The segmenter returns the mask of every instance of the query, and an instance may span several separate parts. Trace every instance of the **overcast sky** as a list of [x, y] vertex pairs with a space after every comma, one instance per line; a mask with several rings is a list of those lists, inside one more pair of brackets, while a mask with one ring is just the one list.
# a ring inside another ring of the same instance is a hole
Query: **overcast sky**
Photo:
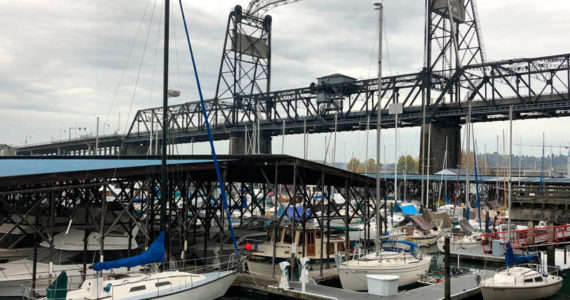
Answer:
[[[161, 47], [162, 1], [146, 0], [107, 0], [89, 1], [67, 0], [48, 1], [32, 0], [0, 0], [0, 118], [1, 122], [0, 143], [18, 145], [42, 142], [68, 137], [70, 127], [81, 127], [87, 130], [71, 129], [71, 135], [94, 133], [97, 115], [101, 118], [101, 131], [123, 133], [138, 109], [161, 105]], [[272, 89], [306, 87], [318, 77], [332, 73], [341, 73], [359, 78], [375, 77], [377, 15], [370, 0], [307, 0], [273, 10]], [[479, 12], [488, 60], [570, 53], [570, 2], [566, 0], [551, 0], [544, 2], [533, 0], [478, 0]], [[206, 97], [212, 97], [216, 82], [228, 13], [236, 3], [247, 7], [247, 1], [216, 0], [212, 1], [184, 1], [200, 75]], [[423, 0], [385, 1], [386, 42], [384, 75], [418, 71], [422, 64]], [[177, 2], [172, 0], [171, 87], [182, 91], [182, 97], [171, 99], [171, 104], [198, 100]], [[524, 143], [540, 143], [544, 130], [548, 144], [569, 145], [570, 137], [566, 132], [570, 119], [519, 121], [515, 122], [515, 140], [522, 138]], [[338, 134], [337, 161], [345, 161], [352, 156], [365, 157], [365, 132]], [[489, 152], [496, 150], [496, 134], [508, 129], [505, 123], [475, 124], [475, 132], [481, 153], [486, 147]], [[419, 151], [419, 128], [400, 130], [399, 152], [417, 156]], [[323, 159], [324, 134], [310, 135], [309, 159]], [[302, 136], [288, 136], [286, 140], [285, 153], [302, 157]], [[388, 162], [393, 160], [394, 130], [385, 130], [383, 134]], [[274, 153], [281, 153], [281, 137], [273, 139]], [[540, 148], [523, 148], [523, 152], [539, 155]], [[227, 153], [227, 143], [219, 142], [218, 152]], [[374, 134], [370, 134], [369, 153], [373, 155]], [[205, 145], [197, 145], [194, 151], [208, 153]], [[190, 147], [180, 147], [180, 152], [187, 152]]]

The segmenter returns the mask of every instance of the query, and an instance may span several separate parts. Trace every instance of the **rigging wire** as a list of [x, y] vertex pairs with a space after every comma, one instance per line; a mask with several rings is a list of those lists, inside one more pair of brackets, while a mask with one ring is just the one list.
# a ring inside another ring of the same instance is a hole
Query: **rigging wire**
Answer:
[[193, 52], [186, 20], [182, 4], [182, 0], [179, 0], [180, 9], [185, 30], [186, 37], [189, 49], [191, 59], [196, 82], [200, 98], [201, 105], [208, 136], [217, 177], [220, 189], [220, 192], [224, 209], [227, 218], [228, 224], [237, 258], [240, 259], [240, 256], [231, 219], [231, 215], [228, 209], [228, 204], [226, 198], [224, 185], [220, 171], [217, 157], [213, 141], [213, 137], [211, 132], [202, 91]]
[[116, 87], [112, 102], [106, 115], [103, 125], [108, 124], [108, 120], [111, 112], [117, 99], [118, 94], [127, 68], [130, 62], [136, 42], [140, 33], [141, 28], [147, 13], [148, 8], [152, 0], [148, 0], [142, 17], [141, 18], [135, 37], [131, 45], [127, 59], [127, 61], [124, 66], [117, 87]]
[[157, 1], [155, 1], [152, 12], [149, 25], [148, 28], [142, 55], [140, 61], [135, 82], [135, 84], [131, 99], [127, 116], [125, 123], [126, 123], [124, 131], [125, 135], [129, 129], [129, 127], [128, 127], [133, 105], [137, 90], [141, 72], [147, 48], [150, 35], [151, 29], [154, 19], [154, 14], [156, 9], [156, 5]]

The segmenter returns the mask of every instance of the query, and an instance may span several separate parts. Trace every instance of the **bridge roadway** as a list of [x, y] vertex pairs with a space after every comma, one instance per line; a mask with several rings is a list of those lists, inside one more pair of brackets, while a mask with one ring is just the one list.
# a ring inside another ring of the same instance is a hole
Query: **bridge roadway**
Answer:
[[[451, 74], [422, 72], [384, 77], [382, 84], [382, 128], [394, 127], [394, 116], [389, 114], [388, 108], [391, 103], [402, 103], [404, 112], [399, 116], [399, 127], [421, 126], [423, 111], [422, 92], [427, 91], [431, 96], [426, 106], [426, 123], [434, 123], [455, 128], [464, 123], [471, 103], [472, 122], [507, 121], [509, 108], [512, 104], [515, 120], [570, 116], [570, 53], [546, 57], [515, 59], [467, 66], [457, 69]], [[287, 134], [304, 133], [305, 120], [308, 133], [332, 132], [337, 115], [337, 131], [365, 130], [368, 116], [372, 129], [376, 123], [377, 91], [377, 79], [348, 80], [338, 83], [311, 85], [305, 88], [275, 91], [269, 93], [237, 97], [233, 100], [207, 100], [208, 117], [216, 140], [226, 140], [232, 137], [244, 137], [246, 125], [250, 131], [253, 123], [259, 115], [261, 136], [267, 138], [281, 134], [284, 120]], [[149, 144], [151, 127], [160, 132], [162, 108], [152, 108], [138, 111], [126, 135], [104, 136], [99, 139], [99, 147], [104, 147], [112, 153], [120, 148], [135, 149], [136, 154], [144, 154]], [[174, 143], [202, 142], [208, 140], [199, 101], [169, 106], [169, 130]], [[81, 139], [23, 146], [15, 149], [18, 155], [81, 154], [91, 154], [95, 144], [95, 137]]]
[[[536, 102], [521, 104], [518, 99], [497, 100], [494, 105], [490, 106], [483, 102], [473, 102], [472, 107], [472, 122], [501, 121], [508, 120], [509, 106], [513, 105], [514, 119], [531, 119], [570, 116], [570, 102], [567, 94], [555, 96], [550, 96]], [[94, 149], [95, 137], [86, 138], [50, 143], [25, 146], [17, 149], [17, 155], [66, 154], [62, 151], [89, 151], [85, 154], [91, 154], [90, 150]], [[136, 145], [148, 147], [150, 138], [148, 134], [127, 136], [119, 135], [103, 136], [99, 138], [99, 148], [119, 148], [125, 145]], [[349, 118], [338, 119], [337, 131], [347, 131], [362, 130], [366, 128], [367, 117], [366, 113], [355, 113]], [[442, 105], [439, 109], [438, 118], [450, 118], [457, 119], [463, 124], [468, 111], [468, 106], [463, 103]], [[180, 132], [173, 131], [174, 144], [207, 141], [207, 133], [203, 130], [189, 130]], [[421, 126], [422, 111], [421, 107], [404, 108], [404, 113], [399, 116], [399, 127]], [[307, 119], [307, 128], [310, 133], [329, 132], [334, 128], [334, 115], [329, 115], [318, 119]], [[232, 133], [243, 137], [246, 123], [251, 131], [251, 123], [245, 121], [243, 125], [232, 128], [218, 126], [213, 128], [213, 135], [216, 140], [227, 140]], [[263, 135], [277, 136], [282, 134], [282, 124], [265, 121], [261, 121]], [[304, 130], [304, 124], [302, 120], [292, 124], [286, 123], [286, 134], [301, 134]], [[388, 114], [387, 110], [382, 111], [382, 128], [394, 128], [394, 116]], [[372, 128], [377, 121], [375, 114], [370, 121]]]

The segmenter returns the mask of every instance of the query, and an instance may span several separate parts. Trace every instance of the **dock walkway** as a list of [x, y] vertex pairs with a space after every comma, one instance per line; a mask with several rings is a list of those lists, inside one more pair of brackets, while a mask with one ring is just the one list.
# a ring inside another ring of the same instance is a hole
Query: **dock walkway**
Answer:
[[[271, 294], [299, 299], [314, 300], [350, 300], [354, 299], [365, 300], [379, 299], [380, 298], [388, 300], [438, 300], [444, 298], [444, 283], [440, 283], [398, 293], [394, 296], [382, 297], [362, 292], [356, 292], [312, 283], [308, 283], [304, 294], [301, 290], [301, 282], [289, 282], [290, 290], [281, 289], [276, 285], [263, 286], [250, 284], [243, 282], [239, 285], [243, 288], [252, 289], [258, 292], [262, 291]], [[479, 287], [476, 282], [476, 276], [471, 274], [452, 279], [451, 286], [451, 299], [460, 300], [480, 293]]]

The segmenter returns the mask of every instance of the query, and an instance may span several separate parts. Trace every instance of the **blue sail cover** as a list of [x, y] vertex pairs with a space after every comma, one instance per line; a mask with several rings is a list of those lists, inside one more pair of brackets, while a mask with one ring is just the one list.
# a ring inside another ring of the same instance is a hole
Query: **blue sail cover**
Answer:
[[111, 269], [123, 267], [133, 267], [152, 263], [161, 262], [165, 261], [165, 249], [164, 245], [165, 235], [162, 231], [159, 236], [153, 242], [146, 251], [138, 255], [131, 257], [105, 262], [99, 262], [94, 264], [94, 270], [98, 271]]
[[507, 249], [505, 255], [505, 262], [508, 267], [515, 265], [524, 263], [538, 259], [538, 255], [536, 254], [532, 254], [524, 256], [515, 256], [512, 248], [510, 244], [510, 242], [508, 242], [506, 248], [507, 246]]

